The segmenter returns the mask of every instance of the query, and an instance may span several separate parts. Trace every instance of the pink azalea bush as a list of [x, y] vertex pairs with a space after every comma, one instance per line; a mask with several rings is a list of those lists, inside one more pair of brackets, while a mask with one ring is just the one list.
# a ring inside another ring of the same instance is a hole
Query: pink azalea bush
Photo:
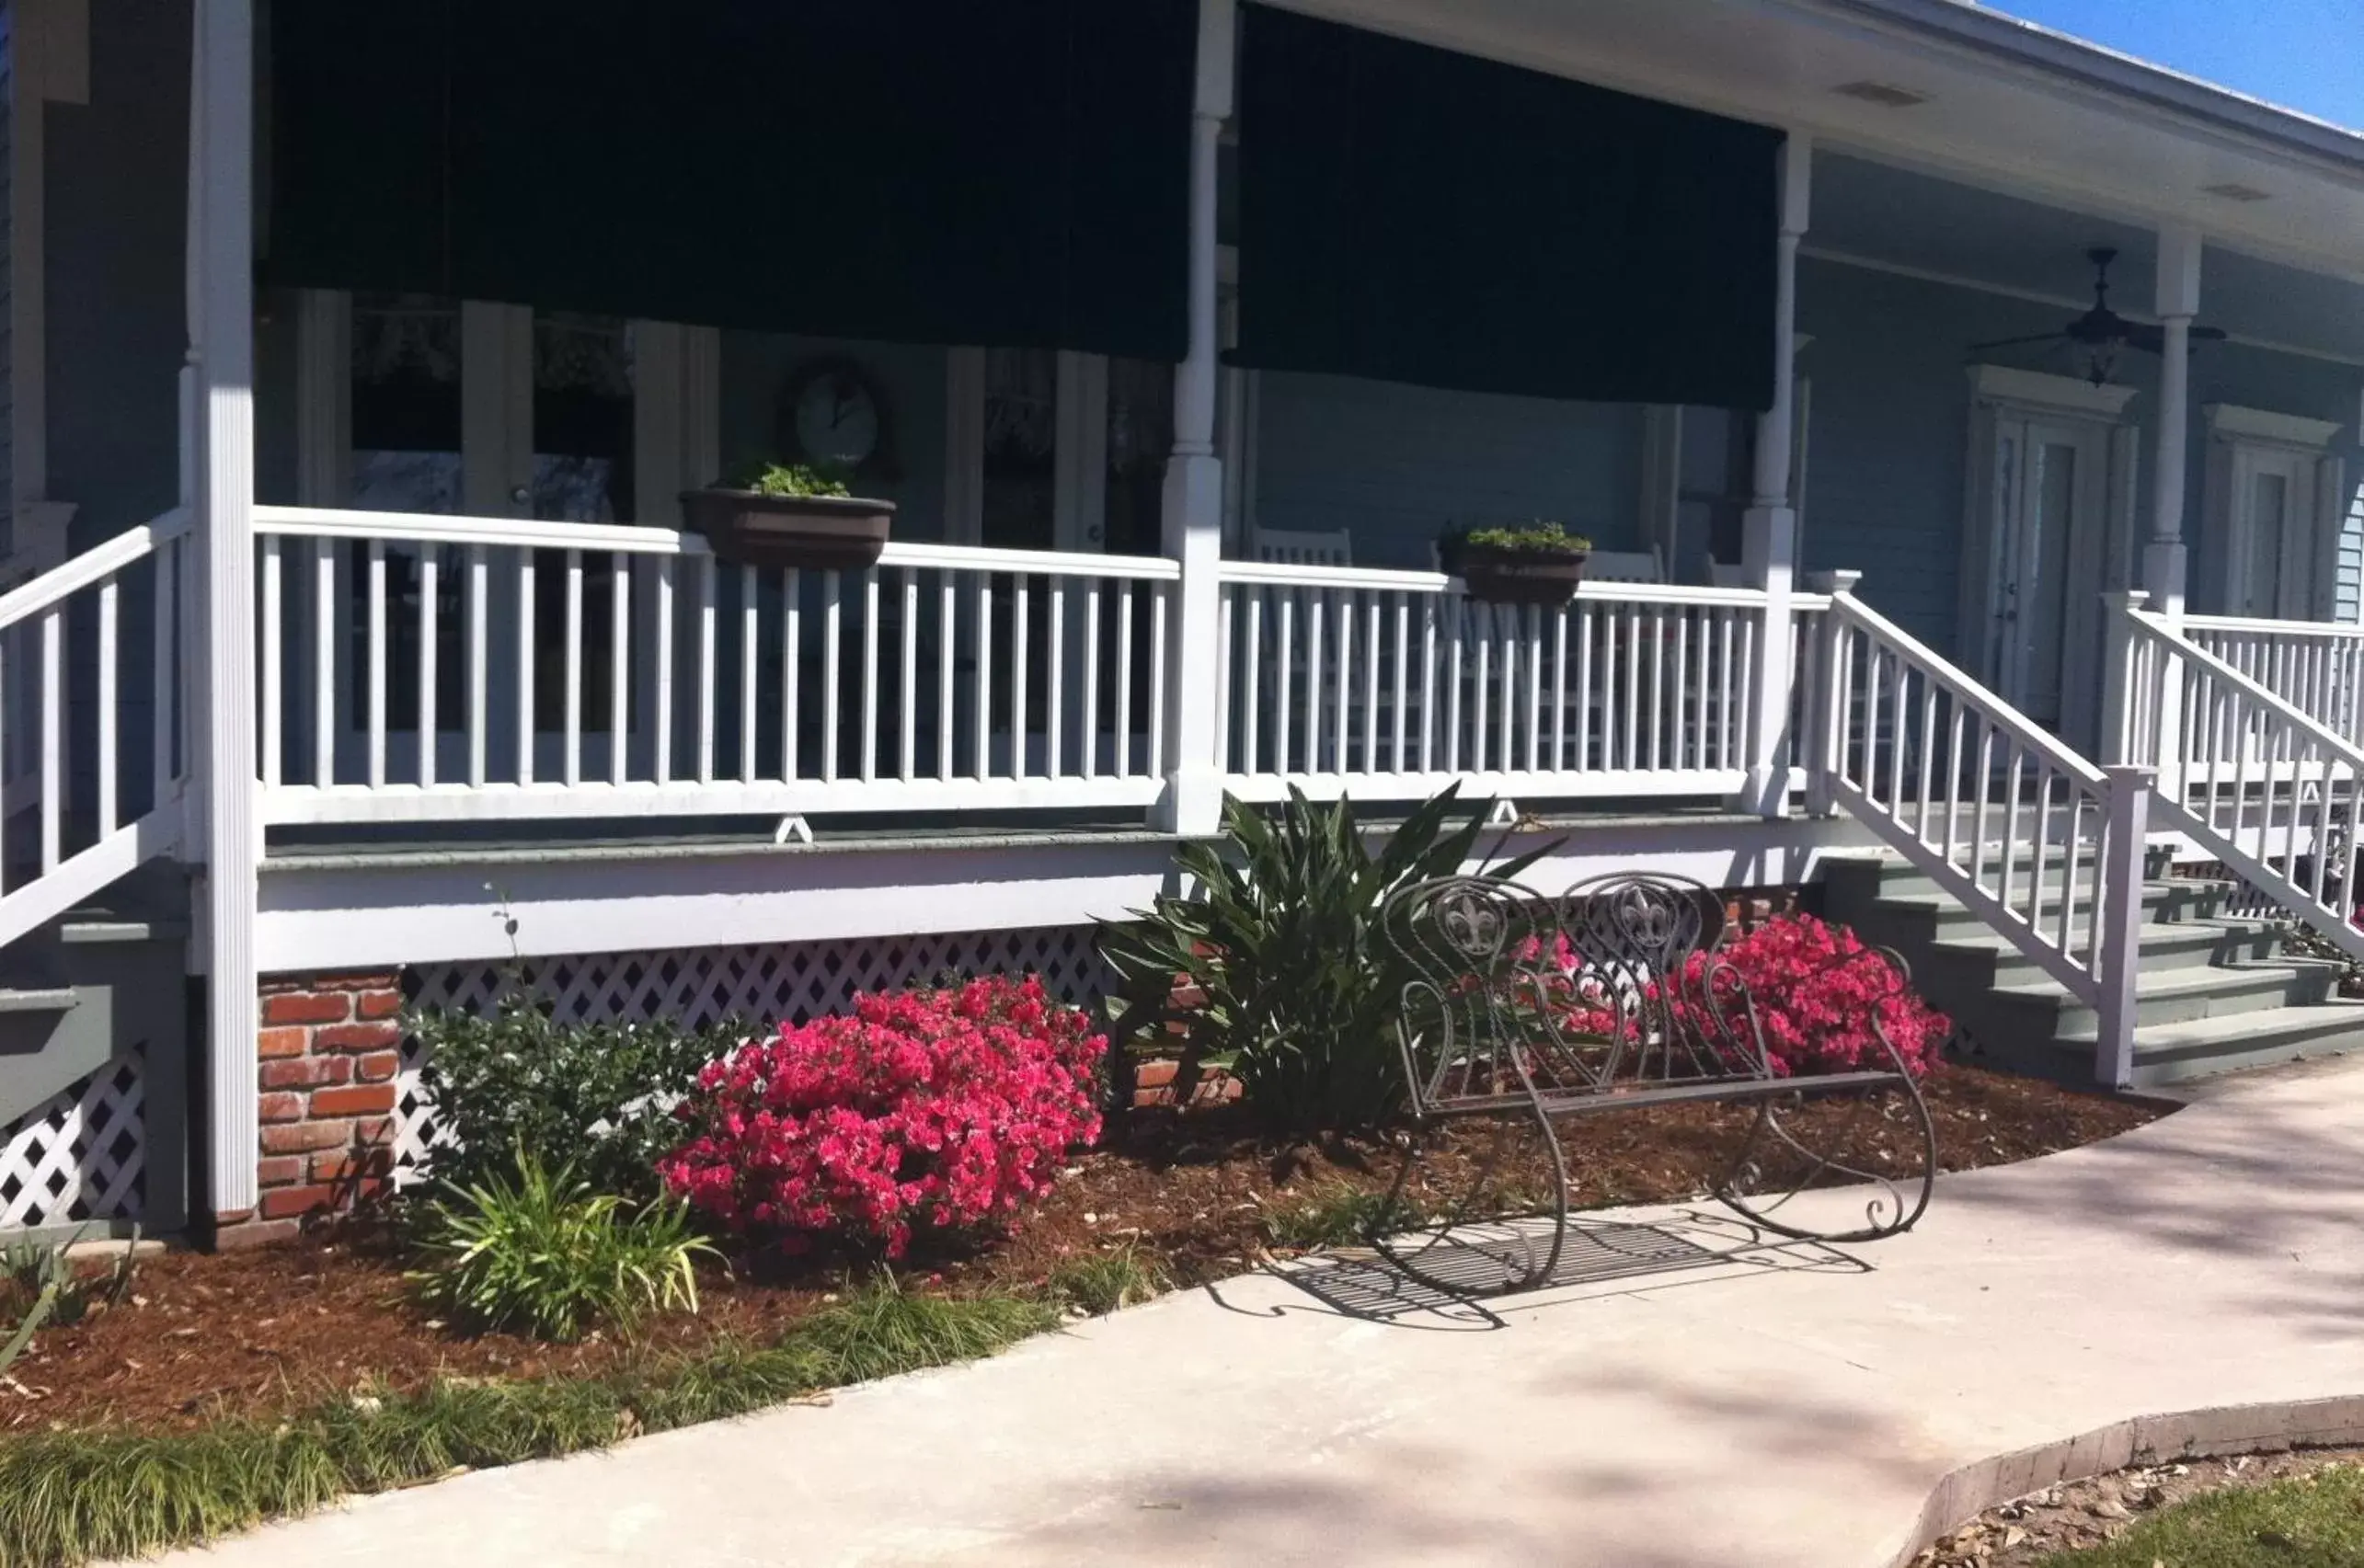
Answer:
[[[1740, 988], [1752, 1002], [1772, 1070], [1781, 1077], [1892, 1069], [1874, 1024], [1883, 1024], [1908, 1073], [1922, 1078], [1936, 1065], [1952, 1023], [1908, 990], [1899, 990], [1893, 969], [1845, 927], [1830, 925], [1807, 914], [1791, 914], [1770, 920], [1725, 944], [1715, 956], [1692, 955], [1677, 1009], [1705, 1005], [1728, 1022], [1728, 1030], [1706, 1024], [1711, 1045], [1747, 1039]], [[1578, 1001], [1565, 1021], [1578, 1034], [1607, 1036], [1618, 1027], [1613, 1011], [1594, 1001]], [[1556, 957], [1562, 971], [1573, 973], [1578, 962], [1563, 938]]]
[[825, 1236], [882, 1246], [889, 1256], [902, 1256], [917, 1230], [952, 1230], [1006, 1219], [1051, 1185], [1069, 1149], [1097, 1138], [1096, 1070], [1107, 1046], [1080, 1011], [1052, 1003], [1036, 978], [978, 979], [952, 989], [859, 995], [852, 1014], [820, 1018], [750, 1043], [706, 1068], [679, 1114], [692, 1135], [658, 1166], [669, 1189], [734, 1231], [800, 1251]]

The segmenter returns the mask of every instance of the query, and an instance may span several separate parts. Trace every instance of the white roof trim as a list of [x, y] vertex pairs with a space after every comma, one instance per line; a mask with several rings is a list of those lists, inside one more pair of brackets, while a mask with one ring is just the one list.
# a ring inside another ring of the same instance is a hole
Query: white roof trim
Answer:
[[2207, 427], [2212, 436], [2265, 441], [2320, 452], [2328, 447], [2344, 427], [2338, 423], [2221, 403], [2213, 403], [2203, 406]]
[[1990, 364], [1980, 364], [1968, 367], [1974, 395], [1980, 399], [2037, 406], [2079, 415], [2114, 419], [2120, 418], [2138, 389], [2110, 383], [2096, 387], [2086, 380]]
[[2352, 177], [2364, 164], [2364, 133], [2255, 97], [2196, 75], [2173, 70], [2072, 35], [2014, 17], [1971, 0], [1775, 0], [1796, 9], [1847, 16], [1896, 27], [1922, 36], [2029, 66], [2083, 87], [2146, 104], [2309, 158], [2341, 166]]

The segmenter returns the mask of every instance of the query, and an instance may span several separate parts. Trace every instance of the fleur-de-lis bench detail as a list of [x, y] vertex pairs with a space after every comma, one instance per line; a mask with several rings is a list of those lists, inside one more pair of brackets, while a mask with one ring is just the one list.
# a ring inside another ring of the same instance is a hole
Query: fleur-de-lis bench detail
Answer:
[[[1870, 967], [1875, 984], [1851, 974], [1847, 993], [1867, 1006], [1876, 1047], [1853, 1070], [1792, 1076], [1767, 1047], [1757, 1000], [1724, 952], [1725, 902], [1703, 884], [1662, 875], [1617, 874], [1578, 884], [1555, 899], [1507, 881], [1455, 876], [1399, 890], [1383, 910], [1383, 930], [1407, 973], [1397, 1029], [1413, 1134], [1371, 1240], [1391, 1261], [1430, 1286], [1465, 1295], [1531, 1288], [1549, 1278], [1567, 1240], [1570, 1173], [1555, 1122], [1573, 1116], [1692, 1102], [1735, 1102], [1752, 1111], [1713, 1196], [1749, 1223], [1783, 1237], [1842, 1243], [1879, 1239], [1911, 1228], [1928, 1206], [1937, 1163], [1934, 1125], [1882, 1008], [1910, 996], [1904, 960], [1887, 949], [1855, 948], [1827, 967]], [[1406, 1196], [1433, 1132], [1472, 1117], [1493, 1121], [1497, 1138], [1450, 1207], [1406, 1230]], [[1865, 1183], [1860, 1223], [1814, 1225], [1788, 1205], [1804, 1189]], [[1499, 1263], [1499, 1283], [1468, 1263], [1473, 1254]], [[1549, 1192], [1516, 1191], [1540, 1169]], [[1537, 1146], [1524, 1162], [1509, 1157], [1519, 1138]]]

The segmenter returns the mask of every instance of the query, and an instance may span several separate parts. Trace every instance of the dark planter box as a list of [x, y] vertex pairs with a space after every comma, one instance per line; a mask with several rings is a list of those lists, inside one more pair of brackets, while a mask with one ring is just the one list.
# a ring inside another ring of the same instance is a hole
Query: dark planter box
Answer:
[[863, 498], [830, 497], [782, 498], [739, 490], [709, 489], [684, 492], [682, 498], [688, 526], [707, 538], [717, 558], [728, 563], [762, 567], [859, 570], [876, 565], [888, 543], [895, 507], [892, 502]]
[[1486, 601], [1518, 604], [1558, 605], [1571, 601], [1580, 581], [1587, 558], [1585, 554], [1543, 549], [1517, 549], [1463, 542], [1457, 552], [1460, 575], [1470, 596]]

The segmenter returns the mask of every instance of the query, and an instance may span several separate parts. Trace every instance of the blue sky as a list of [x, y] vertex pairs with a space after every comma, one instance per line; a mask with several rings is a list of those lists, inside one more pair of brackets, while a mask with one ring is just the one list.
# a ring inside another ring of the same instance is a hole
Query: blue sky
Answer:
[[2364, 0], [1993, 0], [1998, 9], [2351, 128], [2364, 130]]

